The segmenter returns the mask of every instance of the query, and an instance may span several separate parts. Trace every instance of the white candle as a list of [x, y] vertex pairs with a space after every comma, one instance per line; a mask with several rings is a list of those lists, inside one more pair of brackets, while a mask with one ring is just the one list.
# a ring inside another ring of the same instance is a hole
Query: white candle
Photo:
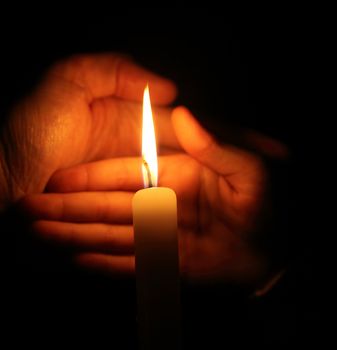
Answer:
[[135, 238], [136, 272], [139, 338], [142, 349], [180, 349], [181, 345], [179, 270], [177, 231], [177, 202], [175, 193], [172, 189], [156, 187], [158, 178], [156, 146], [152, 114], [148, 87], [144, 90], [142, 150], [143, 163], [142, 168], [145, 187], [150, 187], [137, 192], [133, 199], [133, 219]]

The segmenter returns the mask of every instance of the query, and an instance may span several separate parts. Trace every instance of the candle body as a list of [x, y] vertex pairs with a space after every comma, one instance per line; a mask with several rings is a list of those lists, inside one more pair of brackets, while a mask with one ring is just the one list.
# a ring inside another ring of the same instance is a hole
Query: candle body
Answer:
[[139, 335], [143, 349], [180, 349], [181, 341], [180, 302], [178, 245], [177, 230], [177, 204], [175, 192], [168, 188], [154, 187], [138, 191], [133, 198], [133, 219], [135, 239], [136, 271]]

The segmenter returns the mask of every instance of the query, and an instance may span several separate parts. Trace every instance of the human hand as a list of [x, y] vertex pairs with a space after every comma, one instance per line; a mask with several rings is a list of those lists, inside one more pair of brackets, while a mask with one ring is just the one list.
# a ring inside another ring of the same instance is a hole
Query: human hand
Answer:
[[[81, 163], [118, 156], [129, 156], [138, 154], [140, 141], [141, 103], [144, 86], [149, 82], [153, 104], [165, 106], [174, 100], [176, 89], [172, 82], [147, 71], [123, 56], [107, 54], [75, 56], [57, 64], [49, 70], [44, 79], [32, 94], [18, 104], [7, 119], [0, 136], [0, 211], [24, 195], [30, 193], [38, 193], [43, 191], [51, 175], [59, 169], [67, 168]], [[167, 108], [161, 107], [154, 110], [157, 116], [157, 127], [159, 139], [163, 146], [170, 147], [177, 146], [169, 117], [170, 113]]]
[[[180, 153], [159, 157], [159, 185], [172, 188], [177, 193], [178, 203], [178, 218], [181, 272], [190, 280], [208, 280], [255, 284], [267, 275], [268, 265], [265, 256], [252, 245], [252, 239], [255, 233], [263, 227], [263, 218], [266, 214], [268, 176], [262, 160], [253, 154], [229, 145], [220, 145], [199, 124], [185, 108], [179, 108], [174, 111], [172, 118], [175, 131], [179, 141], [186, 153]], [[26, 197], [22, 203], [24, 208], [35, 220], [33, 224], [34, 231], [43, 239], [76, 248], [74, 256], [77, 263], [86, 267], [114, 273], [132, 273], [134, 269], [132, 214], [131, 203], [134, 192], [142, 187], [141, 162], [139, 157], [105, 160], [81, 165], [60, 171], [54, 174], [47, 187], [51, 193]]]

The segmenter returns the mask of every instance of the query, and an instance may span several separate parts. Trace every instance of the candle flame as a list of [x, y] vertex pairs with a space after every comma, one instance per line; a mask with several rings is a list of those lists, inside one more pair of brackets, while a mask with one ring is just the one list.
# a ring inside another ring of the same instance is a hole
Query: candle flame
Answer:
[[157, 151], [154, 125], [150, 99], [149, 88], [147, 84], [144, 91], [143, 102], [143, 116], [142, 139], [142, 169], [144, 185], [145, 188], [149, 187], [153, 187], [157, 186], [158, 180], [158, 170], [157, 155]]

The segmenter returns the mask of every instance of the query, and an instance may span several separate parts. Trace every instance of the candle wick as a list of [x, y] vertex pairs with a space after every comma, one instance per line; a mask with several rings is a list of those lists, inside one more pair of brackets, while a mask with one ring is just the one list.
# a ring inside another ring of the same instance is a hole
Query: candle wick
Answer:
[[153, 184], [150, 170], [149, 165], [145, 159], [146, 158], [142, 158], [142, 160], [144, 167], [145, 167], [148, 179], [148, 187], [153, 187]]

